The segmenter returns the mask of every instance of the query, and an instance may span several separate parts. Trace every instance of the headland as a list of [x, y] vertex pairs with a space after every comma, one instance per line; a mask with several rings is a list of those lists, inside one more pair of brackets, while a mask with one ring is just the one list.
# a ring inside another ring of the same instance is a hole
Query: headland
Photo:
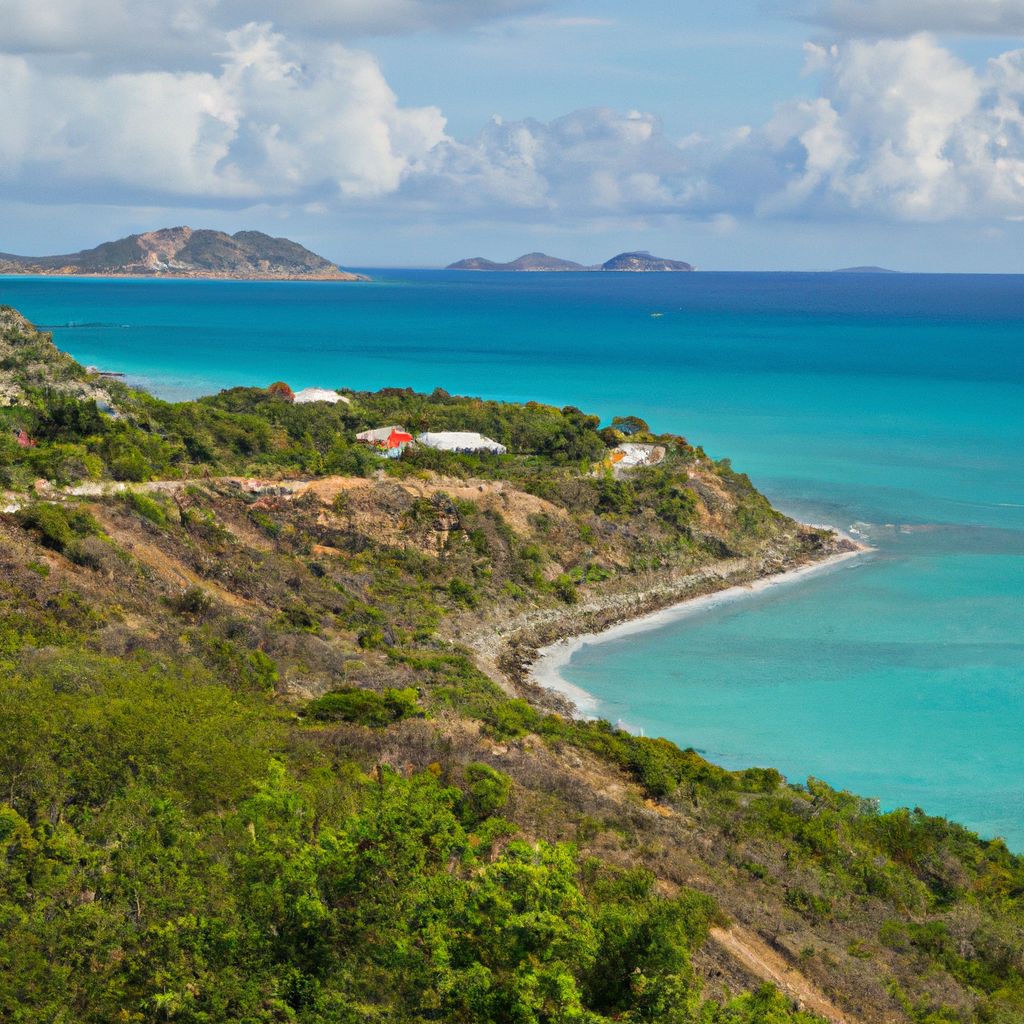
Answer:
[[[305, 403], [283, 381], [171, 404], [88, 371], [11, 308], [0, 308], [0, 354], [6, 403], [0, 406], [0, 716], [3, 983], [0, 1014], [36, 1019], [506, 1020], [493, 1010], [544, 992], [542, 1019], [675, 1020], [708, 1024], [1012, 1020], [1020, 1001], [1024, 861], [1001, 844], [916, 809], [889, 812], [817, 779], [791, 783], [770, 767], [728, 771], [677, 745], [579, 717], [528, 678], [531, 659], [554, 640], [591, 634], [706, 593], [721, 597], [857, 550], [831, 530], [804, 526], [776, 511], [745, 475], [677, 435], [658, 433], [633, 414], [607, 425], [579, 409], [389, 388], [366, 393], [329, 380]], [[429, 436], [480, 437], [453, 450], [430, 446]]]

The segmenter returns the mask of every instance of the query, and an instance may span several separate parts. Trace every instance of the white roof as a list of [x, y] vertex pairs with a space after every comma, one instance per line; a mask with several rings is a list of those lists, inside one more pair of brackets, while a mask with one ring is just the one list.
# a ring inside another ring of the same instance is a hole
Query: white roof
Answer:
[[383, 441], [387, 441], [392, 432], [396, 431], [402, 433], [406, 432], [402, 426], [387, 426], [379, 428], [365, 430], [356, 434], [357, 440], [372, 442]]
[[350, 400], [346, 397], [339, 394], [336, 391], [313, 387], [298, 391], [294, 395], [293, 403], [302, 404], [320, 401], [334, 404], [340, 401], [350, 405]]
[[487, 437], [475, 432], [427, 432], [420, 435], [417, 440], [424, 445], [440, 450], [462, 452], [488, 451], [497, 454], [505, 454], [508, 450], [505, 446]]

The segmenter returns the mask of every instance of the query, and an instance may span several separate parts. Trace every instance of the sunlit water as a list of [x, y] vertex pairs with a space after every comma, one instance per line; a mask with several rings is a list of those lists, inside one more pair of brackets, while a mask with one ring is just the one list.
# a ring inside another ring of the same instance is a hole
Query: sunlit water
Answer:
[[657, 429], [682, 433], [716, 457], [728, 455], [779, 507], [805, 521], [857, 527], [878, 552], [817, 578], [778, 588], [652, 631], [586, 647], [576, 654], [563, 675], [596, 697], [603, 715], [689, 745], [725, 765], [773, 764], [794, 780], [812, 774], [890, 805], [915, 805], [959, 819], [1024, 851], [1024, 401], [1024, 278], [969, 276], [487, 274], [389, 271], [371, 285], [297, 283], [102, 281], [0, 277], [0, 299], [54, 329], [57, 342], [83, 362], [123, 372], [164, 397], [186, 397], [240, 384], [374, 388], [392, 386], [577, 405], [605, 416], [639, 413]]

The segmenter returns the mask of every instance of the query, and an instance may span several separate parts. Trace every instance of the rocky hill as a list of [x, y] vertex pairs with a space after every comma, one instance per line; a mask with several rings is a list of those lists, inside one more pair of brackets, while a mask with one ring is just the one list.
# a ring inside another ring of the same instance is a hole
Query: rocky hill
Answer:
[[555, 271], [593, 272], [602, 271], [693, 271], [697, 268], [687, 263], [652, 256], [644, 251], [619, 254], [603, 264], [589, 266], [539, 253], [530, 253], [508, 263], [496, 263], [481, 257], [465, 259], [449, 265], [446, 269], [453, 270], [498, 271], [521, 271], [532, 272]]
[[696, 267], [687, 263], [653, 256], [646, 252], [639, 251], [619, 254], [602, 265], [605, 271], [644, 272], [686, 272], [695, 271]]
[[233, 235], [213, 230], [196, 230], [183, 226], [162, 229], [104, 243], [92, 249], [66, 255], [31, 257], [0, 253], [0, 273], [215, 278], [354, 281], [368, 278], [339, 270], [333, 263], [289, 239], [272, 237], [258, 231], [240, 231]]

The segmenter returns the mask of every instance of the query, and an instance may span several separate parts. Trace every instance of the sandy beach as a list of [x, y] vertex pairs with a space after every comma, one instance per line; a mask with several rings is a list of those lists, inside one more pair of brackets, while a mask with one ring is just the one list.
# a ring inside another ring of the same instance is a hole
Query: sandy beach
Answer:
[[576, 652], [585, 646], [603, 643], [630, 635], [649, 631], [720, 606], [751, 598], [770, 589], [791, 584], [833, 571], [843, 564], [871, 553], [874, 549], [861, 546], [858, 550], [839, 553], [812, 564], [799, 567], [743, 585], [734, 586], [717, 592], [681, 601], [666, 608], [612, 626], [600, 632], [570, 637], [539, 649], [538, 656], [531, 669], [531, 680], [539, 686], [557, 692], [573, 702], [583, 717], [595, 717], [600, 703], [587, 692], [567, 681], [560, 674]]

